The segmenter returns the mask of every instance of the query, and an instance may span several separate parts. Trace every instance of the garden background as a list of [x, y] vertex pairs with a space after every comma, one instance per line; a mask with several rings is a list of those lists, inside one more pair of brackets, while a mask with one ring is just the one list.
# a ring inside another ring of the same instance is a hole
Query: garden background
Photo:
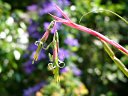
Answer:
[[[123, 46], [128, 49], [128, 25], [112, 14], [107, 12], [97, 12], [96, 10], [101, 8], [110, 10], [116, 12], [124, 18], [128, 20], [128, 0], [0, 0], [0, 96], [126, 96], [128, 93], [128, 81], [127, 77], [123, 74], [106, 53], [103, 48], [102, 43], [98, 39], [91, 35], [79, 31], [66, 26], [59, 23], [57, 27], [59, 35], [60, 46], [59, 53], [59, 59], [65, 62], [66, 66], [62, 69], [60, 69], [60, 76], [61, 80], [59, 85], [54, 80], [52, 72], [48, 70], [47, 64], [49, 63], [48, 53], [53, 51], [50, 48], [48, 51], [42, 50], [38, 61], [33, 64], [32, 65], [33, 55], [37, 47], [34, 43], [41, 38], [45, 31], [48, 25], [53, 19], [48, 13], [51, 13], [57, 16], [62, 17], [60, 13], [55, 9], [54, 2], [66, 12], [72, 21], [79, 24], [90, 28], [97, 31], [111, 39], [117, 42]], [[115, 48], [111, 46], [115, 53], [118, 58], [128, 67], [128, 57], [120, 52]], [[93, 10], [94, 12], [83, 17], [83, 19], [79, 22], [82, 15]], [[50, 36], [48, 43], [52, 38]]]

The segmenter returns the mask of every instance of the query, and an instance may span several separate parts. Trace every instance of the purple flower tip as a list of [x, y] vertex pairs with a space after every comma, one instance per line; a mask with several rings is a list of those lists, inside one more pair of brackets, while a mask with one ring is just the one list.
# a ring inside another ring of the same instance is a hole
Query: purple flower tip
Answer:
[[82, 74], [81, 70], [77, 69], [75, 70], [73, 70], [74, 75], [79, 76]]
[[63, 73], [68, 72], [70, 70], [69, 67], [65, 67], [61, 69], [60, 72]]
[[48, 27], [50, 23], [51, 22], [44, 22], [43, 27], [44, 25], [44, 29], [45, 31]]
[[73, 75], [80, 76], [82, 74], [81, 70], [76, 67], [78, 66], [73, 65], [71, 66], [72, 72], [75, 74]]
[[68, 58], [70, 53], [69, 52], [69, 51], [62, 48], [60, 48], [58, 53], [59, 57], [60, 60], [63, 61], [64, 61], [65, 58]]
[[38, 7], [36, 4], [32, 4], [34, 5], [27, 6], [27, 10], [30, 11], [35, 11], [39, 8]]
[[34, 44], [30, 44], [27, 49], [30, 51], [33, 51], [37, 49], [37, 46]]
[[64, 72], [72, 71], [72, 73], [76, 76], [80, 76], [82, 73], [80, 69], [78, 69], [75, 65], [71, 65], [73, 66], [65, 67], [59, 71], [62, 73], [66, 73]]
[[23, 66], [25, 73], [30, 74], [35, 70], [35, 66], [33, 65], [31, 60], [30, 60], [26, 62], [25, 62]]
[[34, 96], [35, 92], [36, 92], [42, 88], [45, 84], [46, 83], [42, 82], [34, 86], [24, 90], [23, 95], [24, 96]]
[[72, 46], [79, 46], [78, 40], [71, 37], [69, 37], [64, 40], [65, 44]]
[[69, 0], [58, 0], [58, 2], [59, 6], [64, 7], [65, 6], [69, 6], [70, 4]]
[[[45, 59], [46, 57], [44, 50], [41, 50], [40, 54], [39, 55], [38, 60]], [[30, 57], [32, 60], [33, 58], [35, 53], [34, 51]]]

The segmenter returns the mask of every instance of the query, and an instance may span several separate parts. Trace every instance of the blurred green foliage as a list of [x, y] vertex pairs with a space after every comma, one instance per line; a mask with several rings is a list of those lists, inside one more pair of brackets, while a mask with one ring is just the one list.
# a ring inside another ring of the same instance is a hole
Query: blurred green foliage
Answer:
[[[87, 34], [81, 33], [81, 38], [83, 39], [80, 39], [81, 46], [79, 50], [79, 56], [81, 56], [85, 58], [83, 62], [84, 66], [84, 68], [82, 64], [77, 64], [83, 69], [87, 69], [85, 71], [85, 74], [83, 75], [87, 76], [87, 78], [84, 78], [83, 76], [83, 81], [86, 82], [87, 86], [91, 89], [90, 94], [91, 92], [90, 96], [100, 96], [101, 94], [104, 96], [122, 96], [124, 95], [126, 91], [123, 91], [122, 87], [121, 88], [118, 86], [127, 86], [124, 84], [127, 82], [127, 78], [122, 73], [113, 62], [106, 54], [101, 43], [95, 38]], [[88, 27], [93, 29], [103, 34], [121, 44], [126, 47], [128, 39], [127, 37], [128, 35], [127, 29], [128, 31], [127, 25], [118, 18], [109, 13], [94, 13], [88, 15], [84, 18], [82, 20], [81, 24]], [[106, 9], [111, 10], [119, 14], [123, 17], [127, 19], [126, 17], [128, 14], [124, 13], [127, 12], [127, 1], [123, 0], [124, 1], [118, 0], [115, 2], [110, 0], [104, 1], [100, 0], [90, 1], [92, 0], [84, 1], [86, 0], [81, 0], [81, 2], [74, 2], [74, 5], [76, 5], [76, 11], [74, 12], [72, 12], [72, 16], [75, 17], [77, 17], [77, 21], [79, 24], [79, 19], [81, 16], [83, 14], [96, 9], [98, 8], [102, 8]], [[116, 56], [120, 58], [124, 57], [127, 58], [127, 56], [123, 56], [117, 49], [113, 48], [115, 50]], [[121, 89], [122, 92], [120, 92]], [[84, 51], [85, 53], [82, 52]], [[114, 86], [114, 91], [113, 89]], [[111, 91], [111, 95], [110, 93]]]
[[[24, 0], [21, 2], [15, 0], [13, 1], [8, 0], [2, 1], [4, 2], [0, 1], [0, 59], [0, 76], [1, 74], [0, 83], [0, 95], [5, 96], [22, 96], [24, 92], [24, 90], [28, 89], [42, 81], [47, 83], [37, 92], [34, 92], [33, 95], [24, 95], [25, 96], [35, 96], [34, 93], [39, 94], [45, 96], [64, 96], [71, 96], [70, 94], [74, 94], [72, 96], [85, 96], [83, 95], [90, 96], [125, 96], [128, 94], [127, 90], [128, 86], [128, 79], [124, 75], [105, 52], [103, 48], [102, 43], [96, 38], [90, 35], [68, 27], [62, 25], [59, 31], [60, 41], [60, 47], [66, 49], [71, 52], [70, 57], [65, 59], [66, 66], [74, 65], [78, 67], [81, 71], [82, 75], [78, 77], [73, 75], [73, 73], [67, 72], [61, 74], [61, 80], [60, 85], [56, 84], [51, 76], [53, 74], [47, 70], [48, 57], [42, 60], [35, 65], [34, 65], [36, 69], [30, 74], [26, 74], [24, 71], [23, 63], [31, 57], [23, 58], [23, 55], [26, 53], [30, 55], [33, 53], [26, 48], [32, 43], [34, 43], [37, 38], [31, 38], [31, 34], [28, 34], [27, 29], [30, 25], [28, 21], [31, 19], [38, 23], [38, 33], [42, 35], [45, 30], [42, 23], [51, 21], [53, 19], [49, 15], [45, 14], [46, 15], [41, 16], [35, 12], [30, 12], [26, 10], [27, 6], [35, 3], [40, 6], [40, 2], [44, 2], [46, 0], [39, 0], [41, 1], [34, 0], [30, 1]], [[128, 49], [128, 25], [112, 14], [105, 12], [99, 13], [95, 12], [88, 15], [83, 18], [80, 24], [86, 26], [99, 32], [103, 34], [113, 40], [119, 43]], [[100, 8], [111, 10], [117, 13], [126, 19], [128, 15], [128, 7], [127, 9], [128, 1], [126, 0], [70, 0], [71, 4], [63, 9], [69, 16], [74, 22], [79, 23], [81, 16], [90, 11]], [[70, 37], [78, 39], [79, 46], [70, 46], [65, 44], [64, 41], [66, 37]], [[112, 48], [117, 56], [128, 68], [128, 58], [113, 47]], [[84, 92], [87, 92], [83, 94], [77, 94], [80, 89], [80, 84], [82, 84]], [[31, 91], [32, 89], [28, 90]], [[72, 70], [72, 68], [69, 69]]]
[[49, 78], [49, 80], [47, 80], [51, 83], [49, 84], [48, 85], [43, 87], [40, 91], [41, 94], [42, 92], [42, 96], [73, 96], [71, 95], [76, 96], [83, 96], [88, 94], [88, 90], [83, 83], [81, 83], [79, 79], [74, 77], [71, 71], [68, 70], [67, 72], [61, 74], [60, 79], [61, 80], [60, 84], [55, 83], [55, 79], [54, 81], [53, 78]]
[[[22, 11], [17, 10], [12, 13], [10, 13], [11, 7], [11, 5], [7, 3], [0, 1], [0, 25], [1, 23], [0, 30], [0, 72], [1, 76], [0, 81], [0, 94], [4, 96], [10, 96], [8, 95], [13, 94], [17, 91], [21, 92], [20, 87], [16, 87], [19, 85], [20, 85], [22, 79], [21, 70], [21, 64], [23, 59], [20, 59], [23, 52], [26, 48], [28, 46], [26, 46], [28, 42], [28, 36], [26, 32], [27, 25], [26, 27], [26, 25], [20, 16], [23, 15], [22, 12]], [[23, 39], [23, 34], [25, 40], [21, 40]], [[13, 85], [13, 89], [12, 87]]]

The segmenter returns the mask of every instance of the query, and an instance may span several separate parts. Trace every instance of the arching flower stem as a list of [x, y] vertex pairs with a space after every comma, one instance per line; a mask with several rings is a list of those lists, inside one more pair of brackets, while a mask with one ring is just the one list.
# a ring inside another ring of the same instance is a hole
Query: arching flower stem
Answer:
[[118, 49], [122, 52], [128, 55], [128, 50], [124, 48], [124, 47], [112, 40], [111, 40], [98, 32], [91, 29], [78, 24], [72, 22], [62, 18], [56, 17], [58, 16], [50, 15], [58, 22], [60, 22], [70, 27], [74, 28], [83, 32], [85, 32], [94, 36], [112, 45]]

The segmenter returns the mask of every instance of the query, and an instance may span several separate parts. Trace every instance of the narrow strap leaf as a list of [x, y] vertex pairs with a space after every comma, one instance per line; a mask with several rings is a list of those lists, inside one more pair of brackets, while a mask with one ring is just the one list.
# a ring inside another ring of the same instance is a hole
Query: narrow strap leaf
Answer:
[[102, 41], [104, 46], [104, 48], [107, 53], [115, 63], [124, 74], [128, 77], [128, 70], [122, 62], [117, 58], [112, 50], [108, 45], [106, 42]]

